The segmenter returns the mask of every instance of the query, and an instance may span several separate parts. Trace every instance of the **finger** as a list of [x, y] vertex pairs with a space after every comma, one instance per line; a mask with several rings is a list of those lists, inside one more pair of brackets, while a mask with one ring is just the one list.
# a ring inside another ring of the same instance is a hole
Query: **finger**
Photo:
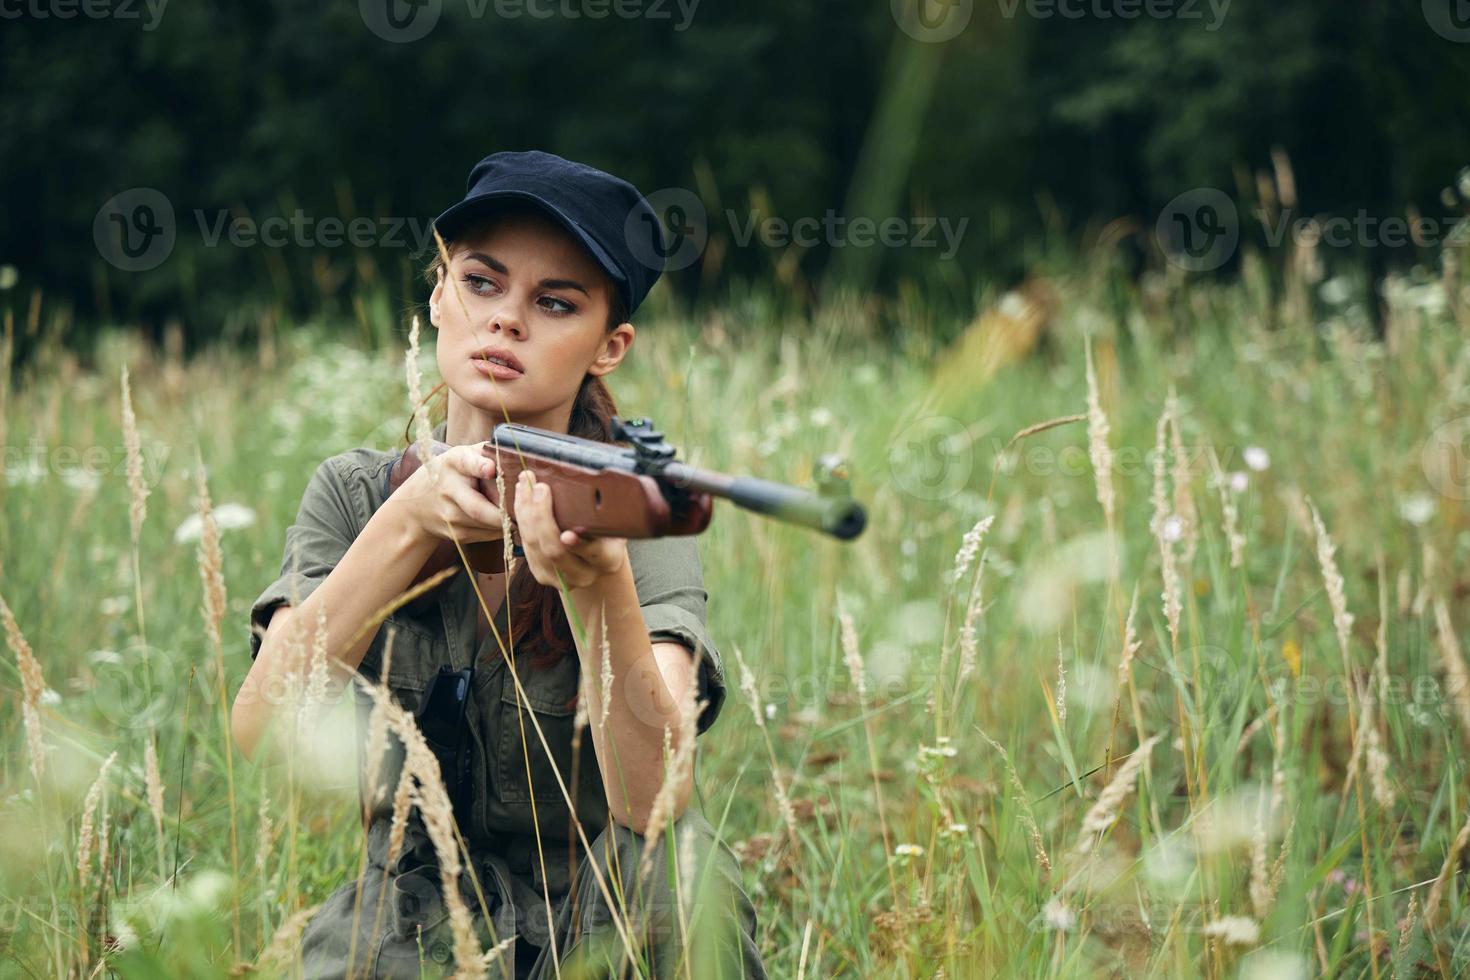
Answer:
[[466, 487], [459, 487], [452, 491], [451, 496], [454, 501], [465, 514], [477, 524], [498, 529], [502, 527], [502, 511], [477, 490]]
[[495, 462], [493, 458], [487, 457], [482, 452], [486, 442], [456, 446], [443, 455], [450, 466], [457, 472], [472, 478], [493, 478], [495, 470]]

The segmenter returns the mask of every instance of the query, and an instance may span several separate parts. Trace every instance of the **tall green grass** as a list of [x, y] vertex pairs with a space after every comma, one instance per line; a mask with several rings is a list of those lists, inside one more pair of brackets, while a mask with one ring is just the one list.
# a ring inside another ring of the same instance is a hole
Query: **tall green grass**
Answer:
[[[699, 804], [741, 855], [772, 976], [1407, 976], [1462, 973], [1470, 962], [1462, 872], [1470, 693], [1445, 682], [1464, 674], [1468, 475], [1462, 457], [1470, 431], [1470, 304], [1460, 281], [1396, 282], [1386, 343], [1360, 309], [1276, 298], [1262, 280], [1222, 286], [1165, 278], [1136, 293], [1083, 272], [1051, 279], [1044, 311], [1004, 302], [946, 346], [922, 311], [906, 308], [885, 331], [859, 306], [811, 319], [750, 316], [759, 299], [692, 324], [652, 323], [611, 383], [624, 415], [649, 414], [694, 463], [804, 485], [823, 452], [845, 453], [871, 525], [856, 543], [837, 543], [721, 505], [701, 544], [712, 632], [729, 668], [732, 693], [698, 760]], [[234, 756], [232, 813], [214, 655], [205, 626], [196, 545], [184, 525], [196, 508], [196, 450], [216, 509], [239, 519], [224, 533], [224, 686], [231, 696], [248, 668], [247, 606], [273, 577], [305, 480], [323, 457], [361, 444], [389, 448], [404, 428], [403, 326], [382, 323], [397, 342], [369, 349], [320, 324], [280, 329], [268, 357], [209, 350], [186, 363], [113, 332], [80, 365], [71, 350], [44, 348], [7, 393], [0, 592], [45, 674], [39, 709], [46, 772], [32, 778], [15, 645], [0, 669], [5, 760], [0, 779], [0, 974], [141, 976], [222, 975], [259, 959], [285, 922], [358, 872], [360, 840], [354, 784], [286, 783]], [[1031, 425], [1087, 412], [1086, 343], [1092, 344], [1117, 508], [1111, 530], [1100, 504], [1085, 420], [1014, 436]], [[149, 493], [134, 564], [118, 387], [128, 365]], [[78, 840], [89, 789], [115, 751], [94, 815], [89, 886], [79, 886]], [[164, 791], [160, 835], [148, 798], [146, 750], [154, 742]], [[1177, 637], [1162, 599], [1167, 554], [1179, 586]], [[1154, 450], [1171, 388], [1177, 421], [1157, 469]], [[1136, 595], [1135, 649], [1124, 671], [1125, 618]], [[1228, 502], [1243, 540], [1236, 568], [1224, 523]], [[969, 560], [956, 560], [968, 531], [993, 517]]]

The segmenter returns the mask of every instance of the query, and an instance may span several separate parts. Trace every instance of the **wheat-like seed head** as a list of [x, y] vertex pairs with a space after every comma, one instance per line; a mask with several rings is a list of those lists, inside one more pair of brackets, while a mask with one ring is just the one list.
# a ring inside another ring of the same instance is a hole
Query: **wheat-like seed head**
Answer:
[[147, 800], [157, 833], [161, 836], [163, 832], [164, 810], [164, 789], [155, 744], [156, 733], [150, 730], [145, 746], [145, 787]]
[[1115, 511], [1115, 491], [1112, 478], [1113, 458], [1109, 442], [1110, 430], [1108, 419], [1102, 408], [1089, 336], [1085, 344], [1085, 357], [1087, 390], [1089, 455], [1095, 476], [1097, 498], [1104, 512], [1106, 523], [1109, 528], [1113, 527]]
[[1316, 552], [1333, 615], [1335, 632], [1345, 669], [1349, 663], [1349, 638], [1354, 617], [1347, 609], [1344, 580], [1338, 569], [1334, 556], [1336, 549], [1314, 504], [1308, 497], [1307, 502], [1316, 536]]
[[203, 588], [204, 601], [202, 611], [207, 635], [214, 650], [221, 651], [221, 627], [226, 609], [226, 593], [223, 575], [223, 562], [219, 530], [213, 514], [212, 502], [202, 459], [196, 454], [196, 489], [201, 526], [201, 533], [197, 553], [198, 564]]
[[[709, 702], [702, 700], [695, 702], [694, 684], [685, 688], [680, 711], [678, 744], [669, 751], [673, 731], [671, 726], [665, 726], [665, 776], [651, 807], [644, 835], [648, 841], [656, 841], [663, 830], [674, 817], [673, 811], [678, 789], [688, 778], [693, 768], [696, 743], [697, 719]], [[647, 876], [656, 847], [644, 847], [640, 868], [640, 877]]]
[[130, 494], [130, 527], [135, 548], [140, 540], [141, 528], [146, 518], [146, 499], [149, 492], [143, 478], [140, 436], [133, 407], [128, 371], [124, 364], [121, 373], [122, 407], [122, 423], [126, 460], [126, 471]]
[[1165, 464], [1166, 440], [1170, 418], [1171, 404], [1166, 403], [1166, 407], [1157, 424], [1153, 468], [1153, 514], [1151, 528], [1160, 548], [1163, 606], [1173, 648], [1177, 651], [1182, 607], [1182, 600], [1174, 544], [1166, 530], [1171, 514], [1168, 494]]
[[16, 658], [18, 670], [22, 681], [22, 715], [27, 741], [31, 769], [38, 786], [45, 770], [45, 756], [39, 703], [46, 688], [42, 669], [29, 644], [20, 629], [8, 604], [0, 596], [0, 618], [3, 622], [8, 646]]
[[1086, 854], [1091, 851], [1099, 836], [1110, 828], [1118, 817], [1121, 804], [1133, 790], [1138, 773], [1153, 747], [1163, 735], [1154, 735], [1138, 747], [1121, 766], [1084, 817], [1075, 848], [1078, 854]]
[[117, 755], [115, 750], [104, 761], [94, 782], [86, 794], [80, 826], [77, 862], [80, 892], [86, 895], [89, 882], [92, 851], [95, 843], [93, 826], [97, 808], [105, 788], [107, 775]]
[[1033, 847], [1033, 851], [1039, 865], [1049, 874], [1052, 870], [1052, 864], [1044, 845], [1043, 838], [1033, 812], [1027, 799], [1027, 793], [1006, 749], [985, 732], [977, 727], [979, 734], [1000, 755], [1014, 793], [1014, 800], [1019, 806]]
[[846, 603], [839, 593], [838, 600], [838, 615], [840, 627], [841, 643], [844, 655], [844, 661], [857, 694], [860, 706], [866, 706], [866, 690], [865, 669], [858, 643], [856, 628], [846, 608]]

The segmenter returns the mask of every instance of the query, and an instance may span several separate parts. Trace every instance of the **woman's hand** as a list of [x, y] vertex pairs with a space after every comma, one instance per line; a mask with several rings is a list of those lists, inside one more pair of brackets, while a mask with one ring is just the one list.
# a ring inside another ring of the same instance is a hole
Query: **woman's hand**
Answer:
[[397, 501], [412, 528], [423, 535], [438, 539], [457, 540], [462, 544], [499, 540], [503, 537], [503, 511], [478, 489], [480, 479], [494, 480], [496, 460], [484, 456], [481, 449], [489, 443], [474, 443], [451, 447], [414, 471], [389, 497], [390, 502]]
[[515, 489], [515, 521], [526, 560], [537, 582], [559, 588], [564, 582], [568, 589], [588, 588], [604, 577], [619, 573], [627, 560], [626, 537], [587, 537], [559, 527], [553, 512], [551, 485], [535, 480], [530, 471], [523, 471]]

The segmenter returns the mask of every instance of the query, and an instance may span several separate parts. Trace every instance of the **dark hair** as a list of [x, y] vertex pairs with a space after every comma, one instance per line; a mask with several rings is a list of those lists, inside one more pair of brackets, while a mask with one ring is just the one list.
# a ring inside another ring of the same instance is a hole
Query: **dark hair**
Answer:
[[[528, 652], [534, 669], [550, 666], [575, 649], [574, 639], [557, 588], [537, 583], [526, 561], [519, 561], [509, 586], [510, 630], [518, 653]], [[612, 417], [618, 412], [613, 396], [601, 377], [589, 374], [584, 377], [574, 402], [568, 424], [568, 435], [610, 443]], [[609, 311], [605, 330], [608, 334], [628, 318], [625, 305], [613, 283], [609, 279], [606, 293], [609, 298]], [[435, 410], [428, 414], [432, 426], [447, 418], [448, 391], [446, 382], [440, 382], [423, 400], [419, 407], [440, 394]], [[460, 237], [480, 234], [510, 207], [481, 218], [463, 231]], [[444, 259], [435, 248], [425, 271], [427, 281], [436, 285]], [[404, 445], [412, 444], [411, 430], [417, 407], [405, 426]], [[446, 249], [453, 251], [453, 242], [446, 242]]]

